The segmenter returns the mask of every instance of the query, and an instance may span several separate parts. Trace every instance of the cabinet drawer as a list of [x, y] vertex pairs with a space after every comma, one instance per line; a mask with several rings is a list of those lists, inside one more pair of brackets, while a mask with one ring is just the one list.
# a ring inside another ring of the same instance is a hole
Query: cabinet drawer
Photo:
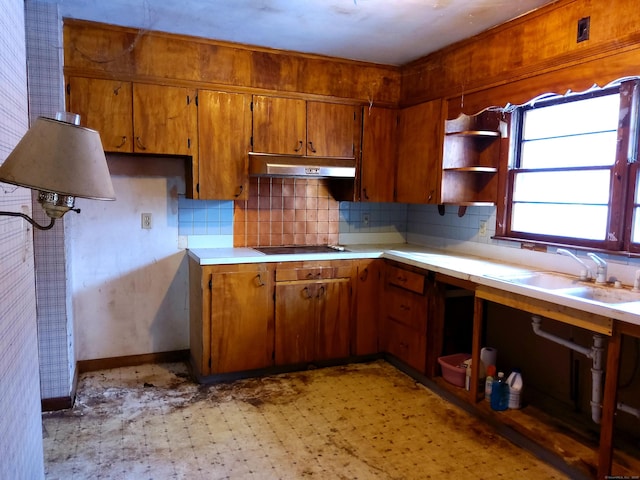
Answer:
[[352, 266], [329, 266], [327, 267], [318, 267], [292, 268], [276, 268], [276, 281], [318, 280], [340, 278], [349, 278], [351, 275]]
[[425, 282], [425, 276], [421, 274], [406, 270], [393, 266], [387, 266], [387, 273], [386, 280], [387, 284], [393, 285], [420, 294], [424, 294]]
[[426, 333], [427, 319], [427, 301], [425, 297], [390, 285], [386, 290], [385, 301], [385, 312], [387, 316], [413, 329], [422, 334]]
[[425, 373], [426, 359], [426, 337], [423, 335], [417, 335], [415, 331], [402, 324], [388, 318], [385, 321], [385, 351], [393, 355], [405, 363], [419, 371], [421, 373]]

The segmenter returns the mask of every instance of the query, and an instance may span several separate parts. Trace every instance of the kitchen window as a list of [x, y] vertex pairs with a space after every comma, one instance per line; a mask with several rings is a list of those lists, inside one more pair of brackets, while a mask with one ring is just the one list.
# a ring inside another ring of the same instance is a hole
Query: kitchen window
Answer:
[[637, 147], [637, 85], [635, 81], [628, 81], [611, 88], [593, 90], [587, 93], [545, 99], [516, 109], [514, 113], [512, 159], [508, 174], [506, 201], [498, 207], [498, 217], [505, 220], [497, 228], [498, 236], [527, 241], [601, 249], [613, 251], [640, 251], [640, 194], [638, 169], [635, 164]]

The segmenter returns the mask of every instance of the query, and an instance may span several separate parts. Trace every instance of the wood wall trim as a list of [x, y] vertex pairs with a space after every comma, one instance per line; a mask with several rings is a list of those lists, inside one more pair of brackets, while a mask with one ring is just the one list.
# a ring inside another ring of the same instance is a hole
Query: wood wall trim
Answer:
[[[640, 13], [633, 0], [619, 0], [614, 9], [605, 2], [592, 2], [588, 0], [568, 0], [560, 1], [429, 55], [403, 67], [401, 105], [409, 105], [440, 97], [448, 98], [476, 93], [546, 74], [552, 79], [554, 72], [596, 61], [600, 68], [594, 70], [587, 76], [580, 76], [578, 71], [571, 79], [574, 86], [559, 89], [559, 93], [565, 93], [567, 89], [583, 90], [596, 83], [602, 85], [623, 76], [640, 74], [637, 57], [640, 47], [640, 34], [637, 30], [637, 25], [640, 21]], [[576, 43], [577, 21], [588, 15], [591, 19], [591, 38], [584, 42]], [[631, 60], [632, 55], [623, 56], [627, 62], [622, 69], [617, 64], [614, 72], [607, 62], [610, 57], [633, 52], [636, 61]], [[531, 90], [528, 94], [529, 99], [545, 91], [544, 87], [541, 91]]]
[[174, 351], [153, 353], [115, 357], [87, 360], [82, 360], [77, 362], [77, 369], [79, 373], [83, 373], [100, 370], [155, 363], [176, 362], [186, 362], [189, 357], [189, 350]]

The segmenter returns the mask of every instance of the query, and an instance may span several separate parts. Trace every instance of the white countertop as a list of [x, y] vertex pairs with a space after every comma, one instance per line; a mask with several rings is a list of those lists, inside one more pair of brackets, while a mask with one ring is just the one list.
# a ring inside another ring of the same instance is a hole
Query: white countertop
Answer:
[[346, 251], [331, 253], [282, 255], [266, 255], [251, 248], [197, 248], [188, 250], [189, 255], [201, 265], [212, 265], [317, 260], [384, 258], [393, 260], [493, 288], [557, 304], [609, 318], [640, 325], [640, 301], [623, 303], [609, 304], [582, 298], [556, 294], [551, 291], [527, 285], [513, 283], [496, 277], [536, 272], [536, 268], [501, 263], [495, 260], [449, 253], [418, 245], [406, 244], [368, 245], [345, 245]]

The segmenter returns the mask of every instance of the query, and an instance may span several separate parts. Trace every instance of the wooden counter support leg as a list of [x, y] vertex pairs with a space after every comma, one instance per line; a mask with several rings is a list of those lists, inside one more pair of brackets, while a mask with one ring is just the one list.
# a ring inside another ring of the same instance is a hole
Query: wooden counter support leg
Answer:
[[598, 478], [602, 479], [611, 474], [613, 447], [612, 442], [613, 438], [614, 418], [617, 402], [617, 394], [620, 358], [621, 342], [621, 333], [614, 323], [614, 328], [613, 335], [609, 338], [607, 359], [605, 384], [603, 398], [603, 402], [600, 435], [598, 471]]
[[473, 326], [472, 349], [472, 356], [473, 374], [470, 380], [470, 387], [469, 398], [473, 404], [482, 399], [478, 389], [479, 387], [479, 375], [480, 355], [483, 325], [484, 309], [484, 300], [477, 297], [474, 298], [474, 315]]

